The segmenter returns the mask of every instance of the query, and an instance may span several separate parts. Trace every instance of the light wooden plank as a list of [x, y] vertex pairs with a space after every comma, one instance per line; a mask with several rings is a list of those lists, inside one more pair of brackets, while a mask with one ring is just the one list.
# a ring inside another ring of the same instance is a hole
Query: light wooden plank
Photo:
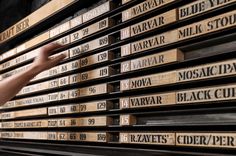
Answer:
[[46, 120], [31, 120], [27, 121], [27, 120], [25, 121], [14, 121], [14, 127], [15, 129], [20, 128], [47, 128], [48, 126], [48, 121]]
[[14, 118], [24, 117], [35, 116], [44, 116], [48, 115], [47, 108], [39, 108], [35, 109], [29, 109], [25, 110], [17, 111], [14, 112], [15, 116]]
[[113, 59], [114, 58], [113, 54], [109, 51], [106, 51], [96, 54], [86, 57], [80, 59], [81, 63], [81, 67], [84, 67], [100, 63], [107, 61], [109, 61]]
[[234, 59], [230, 60], [222, 61], [219, 62], [206, 64], [188, 68], [177, 70], [177, 81], [180, 82], [194, 81], [206, 79], [211, 79], [221, 77], [232, 76], [236, 74], [236, 60]]
[[105, 100], [106, 101], [98, 101], [83, 103], [79, 104], [79, 108], [80, 112], [92, 112], [105, 111], [110, 109], [111, 108], [112, 108], [113, 103], [109, 101]]
[[79, 118], [80, 122], [80, 126], [82, 127], [97, 126], [107, 126], [111, 124], [112, 124], [112, 118], [105, 116], [97, 116], [93, 117], [89, 117]]
[[175, 133], [159, 132], [154, 133], [146, 132], [147, 133], [139, 132], [135, 132], [133, 133], [120, 133], [120, 143], [135, 144], [144, 144], [161, 145], [175, 145]]
[[137, 120], [135, 116], [131, 115], [120, 115], [120, 126], [128, 126], [135, 125], [137, 122]]
[[111, 135], [109, 133], [103, 132], [79, 132], [81, 133], [76, 133], [77, 135], [78, 140], [84, 142], [109, 142], [111, 139]]
[[143, 69], [151, 67], [158, 66], [165, 64], [166, 64], [183, 61], [184, 59], [184, 54], [178, 49], [174, 49], [170, 50], [155, 54], [146, 56], [145, 57], [141, 57], [136, 59], [134, 59], [127, 61], [121, 63], [121, 71], [122, 73], [132, 71]]
[[105, 13], [110, 11], [113, 7], [111, 6], [113, 5], [112, 1], [109, 1], [105, 3], [87, 12], [82, 15], [82, 21], [85, 22], [86, 22], [92, 19]]
[[147, 38], [141, 40], [125, 45], [121, 47], [121, 56], [123, 56], [130, 55], [130, 54], [142, 52], [148, 50], [159, 47], [176, 42], [177, 42], [178, 39], [177, 34], [178, 32], [175, 30], [171, 30], [173, 31], [170, 31], [160, 34]]
[[235, 27], [236, 25], [236, 10], [234, 10], [214, 17], [203, 20], [202, 21], [191, 24], [177, 29], [178, 31], [178, 40], [180, 41], [196, 37], [211, 33], [220, 31]]
[[70, 21], [66, 22], [54, 28], [49, 31], [50, 37], [51, 38], [52, 38], [70, 29], [70, 22], [68, 22]]
[[128, 97], [124, 98], [120, 98], [120, 109], [124, 109], [141, 108], [145, 108], [158, 107], [163, 105], [167, 105], [176, 104], [176, 96], [175, 92], [171, 93], [154, 94], [142, 96]]
[[224, 133], [226, 132], [178, 132], [180, 133], [176, 133], [176, 145], [178, 146], [182, 146], [201, 147], [205, 147], [210, 148], [208, 147], [221, 148], [235, 148], [236, 146], [236, 134], [232, 132]]
[[157, 9], [163, 6], [171, 3], [175, 1], [173, 0], [147, 0], [130, 8], [122, 12], [122, 20], [123, 22], [131, 19], [138, 16], [142, 15], [155, 9]]
[[210, 87], [198, 88], [186, 90], [176, 92], [177, 99], [176, 100], [177, 104], [196, 103], [205, 102], [222, 101], [231, 100], [235, 100], [236, 98], [236, 86], [235, 84], [232, 84], [228, 85], [218, 86]]
[[73, 28], [82, 24], [82, 16], [81, 15], [76, 17], [75, 17], [72, 19], [70, 21], [71, 28]]
[[135, 37], [133, 36], [139, 35], [152, 30], [159, 28], [164, 26], [175, 22], [178, 20], [177, 9], [173, 9], [175, 10], [172, 10], [162, 14], [156, 16], [143, 21], [125, 28], [123, 29], [121, 29], [121, 38], [122, 40], [130, 37]]
[[134, 78], [129, 79], [120, 81], [121, 91], [137, 89], [146, 88], [151, 87], [164, 85], [168, 84], [172, 84], [176, 83], [176, 71], [170, 71], [172, 72], [167, 72], [163, 73], [153, 74], [151, 75]]
[[194, 2], [193, 2], [183, 6], [179, 8], [179, 18], [180, 20], [192, 17], [209, 11], [215, 9], [223, 7], [230, 4], [234, 4], [236, 1], [236, 0], [214, 0], [216, 1], [208, 0], [199, 0]]
[[95, 79], [107, 77], [113, 75], [115, 73], [114, 69], [108, 66], [104, 67], [96, 69], [81, 73], [81, 81], [86, 81]]
[[98, 85], [91, 86], [89, 87], [81, 88], [80, 91], [80, 96], [90, 96], [94, 95], [105, 94], [111, 92], [113, 88], [111, 88], [113, 87], [107, 84], [100, 84]]
[[[49, 39], [49, 31], [47, 31], [41, 34], [26, 42], [25, 45], [26, 49], [32, 48], [32, 47], [37, 45]], [[20, 52], [19, 50], [18, 53]]]

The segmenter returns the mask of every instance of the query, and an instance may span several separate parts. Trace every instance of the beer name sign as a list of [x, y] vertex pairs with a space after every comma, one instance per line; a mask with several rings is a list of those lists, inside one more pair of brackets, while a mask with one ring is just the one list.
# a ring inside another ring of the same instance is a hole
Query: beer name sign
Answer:
[[120, 143], [124, 143], [141, 144], [147, 144], [164, 145], [175, 145], [175, 133], [165, 133], [162, 132], [158, 133], [120, 133]]
[[148, 12], [161, 7], [168, 4], [172, 2], [174, 2], [174, 0], [147, 0], [131, 8], [126, 10], [123, 12], [122, 13], [122, 20], [123, 22], [133, 18], [141, 15]]
[[216, 147], [231, 148], [235, 148], [236, 146], [236, 134], [234, 133], [208, 133], [200, 132], [198, 133], [176, 133], [176, 145], [179, 146], [183, 146], [208, 147]]
[[235, 2], [236, 2], [236, 0], [198, 0], [198, 1], [191, 3], [179, 8], [179, 18], [180, 20], [195, 16], [200, 14], [204, 12], [206, 12], [212, 10], [216, 8], [219, 8], [226, 5], [231, 4]]

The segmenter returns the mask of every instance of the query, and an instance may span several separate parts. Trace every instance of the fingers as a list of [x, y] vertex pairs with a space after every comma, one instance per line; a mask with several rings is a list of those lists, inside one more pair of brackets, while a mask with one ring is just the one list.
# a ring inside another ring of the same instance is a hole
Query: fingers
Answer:
[[55, 66], [61, 62], [66, 56], [65, 54], [60, 54], [62, 55], [59, 55], [50, 60], [50, 61], [49, 65], [50, 63], [49, 68], [51, 68]]
[[53, 50], [63, 47], [61, 44], [57, 43], [50, 43], [46, 45], [41, 48], [41, 53], [42, 51], [45, 55], [50, 56], [48, 55], [52, 54]]

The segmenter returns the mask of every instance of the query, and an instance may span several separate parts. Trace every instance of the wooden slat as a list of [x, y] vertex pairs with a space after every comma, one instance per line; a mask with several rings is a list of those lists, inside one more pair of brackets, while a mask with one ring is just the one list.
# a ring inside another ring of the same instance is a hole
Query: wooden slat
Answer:
[[217, 8], [223, 7], [227, 5], [232, 4], [236, 2], [236, 0], [219, 0], [215, 1], [207, 0], [199, 0], [194, 2], [193, 2], [183, 6], [179, 8], [179, 18], [180, 20], [192, 17], [203, 13]]
[[64, 141], [68, 140], [68, 133], [66, 132], [57, 132], [57, 140]]
[[87, 12], [82, 15], [82, 21], [85, 22], [86, 22], [92, 19], [105, 13], [110, 11], [113, 7], [111, 6], [113, 6], [113, 2], [111, 1], [109, 1], [105, 3]]
[[15, 127], [14, 122], [2, 122], [1, 125], [2, 127], [0, 128], [5, 129], [10, 129]]
[[98, 85], [91, 86], [89, 87], [81, 88], [80, 91], [80, 96], [90, 96], [94, 95], [105, 94], [111, 92], [113, 88], [111, 88], [113, 87], [107, 84], [100, 84]]
[[146, 76], [144, 76], [136, 78], [129, 79], [120, 81], [121, 91], [137, 89], [145, 88], [150, 87], [159, 86], [167, 84], [172, 84], [176, 83], [176, 71], [170, 71], [172, 72], [168, 72], [162, 73], [154, 74]]
[[177, 104], [194, 103], [205, 102], [220, 101], [231, 100], [235, 100], [236, 98], [236, 86], [235, 84], [231, 84], [231, 85], [218, 86], [210, 87], [199, 88], [186, 90], [180, 91], [176, 93], [177, 98], [176, 100]]
[[112, 118], [105, 116], [97, 116], [93, 117], [86, 117], [78, 119], [80, 120], [80, 125], [81, 127], [96, 126], [106, 126], [111, 125], [113, 121], [112, 122]]
[[15, 111], [14, 114], [15, 114], [15, 118], [22, 117], [37, 116], [43, 116], [48, 115], [47, 108], [39, 108], [35, 109], [31, 109], [19, 111]]
[[15, 107], [19, 107], [23, 106], [32, 105], [40, 104], [48, 102], [48, 95], [39, 95], [41, 96], [36, 96], [28, 98], [19, 99], [15, 101]]
[[120, 143], [137, 144], [145, 144], [162, 145], [175, 145], [175, 133], [161, 132], [152, 133], [148, 132], [144, 133], [145, 132], [135, 132], [133, 133], [120, 133]]
[[30, 120], [28, 121], [14, 121], [14, 126], [15, 130], [17, 128], [44, 128], [48, 127], [48, 121], [46, 120]]
[[110, 110], [108, 109], [112, 108], [112, 102], [105, 100], [103, 101], [99, 101], [84, 103], [79, 104], [79, 108], [80, 112], [94, 112], [101, 111]]
[[51, 29], [49, 33], [50, 33], [50, 38], [52, 38], [70, 29], [70, 22], [68, 22], [70, 21], [66, 22], [52, 29]]
[[106, 51], [96, 54], [86, 57], [80, 59], [81, 63], [81, 67], [84, 67], [100, 63], [111, 60], [114, 58], [113, 54], [109, 51]]
[[125, 72], [137, 70], [161, 65], [171, 63], [182, 61], [184, 60], [184, 54], [178, 49], [174, 49], [167, 51], [151, 55], [150, 55], [127, 61], [121, 63], [121, 72], [123, 73]]
[[[69, 92], [71, 91], [61, 91], [63, 92], [59, 92], [58, 99], [59, 100], [68, 100], [69, 98]], [[56, 102], [56, 99], [55, 100]]]
[[2, 108], [10, 108], [15, 107], [16, 103], [15, 101], [10, 101], [6, 102], [3, 106], [2, 104]]
[[122, 20], [123, 22], [133, 18], [144, 14], [155, 9], [157, 9], [163, 6], [171, 3], [175, 1], [173, 0], [147, 0], [137, 5], [122, 12]]
[[1, 138], [6, 138], [11, 139], [9, 138], [14, 138], [14, 132], [1, 132]]
[[120, 115], [120, 126], [128, 126], [135, 125], [137, 121], [135, 116], [131, 115]]
[[217, 77], [221, 77], [232, 76], [236, 74], [236, 61], [234, 58], [233, 60], [229, 60], [213, 63], [197, 66], [189, 68], [186, 68], [181, 70], [177, 70], [177, 81], [179, 82], [183, 82], [199, 80], [206, 79], [212, 79]]
[[24, 62], [33, 58], [38, 55], [39, 52], [38, 49], [34, 49], [36, 50], [30, 51], [30, 52], [19, 56], [14, 59], [8, 61], [0, 65], [0, 68], [1, 70], [10, 68], [11, 67]]
[[108, 66], [104, 67], [96, 69], [81, 73], [81, 81], [87, 81], [89, 80], [101, 78], [110, 76], [114, 74], [114, 69]]
[[66, 114], [79, 113], [79, 105], [77, 104], [73, 104], [71, 105], [65, 105], [61, 106], [49, 107], [48, 110], [48, 115], [53, 115]]
[[145, 39], [128, 44], [121, 47], [121, 55], [124, 56], [148, 50], [162, 46], [176, 42], [177, 42], [178, 38], [177, 37], [177, 31], [175, 30], [171, 31], [169, 31], [164, 33], [153, 36]]
[[[26, 42], [25, 45], [26, 48], [24, 49], [28, 49], [34, 47], [32, 46], [36, 46], [36, 45], [41, 43], [49, 39], [49, 31], [45, 31], [47, 32], [41, 34]], [[17, 52], [19, 53], [21, 51], [18, 50]]]
[[123, 29], [121, 29], [121, 39], [124, 39], [138, 35], [164, 26], [175, 22], [178, 20], [177, 10], [175, 9], [170, 11], [169, 11], [160, 15], [158, 15], [149, 19], [143, 21], [125, 28]]
[[106, 18], [98, 22], [87, 27], [82, 29], [80, 35], [81, 35], [80, 38], [83, 38], [90, 35], [102, 30], [106, 29], [113, 26], [114, 25], [114, 21], [113, 20], [109, 18]]
[[16, 50], [17, 54], [25, 50], [26, 50], [26, 44], [24, 43], [16, 47]]
[[106, 46], [111, 44], [114, 43], [114, 39], [111, 35], [107, 35], [102, 37], [101, 37], [97, 39], [91, 41], [81, 45], [81, 50], [82, 48], [81, 52], [86, 52], [90, 51]]
[[5, 112], [1, 114], [1, 119], [10, 119], [15, 118], [15, 112]]
[[47, 140], [58, 140], [58, 132], [47, 132]]
[[58, 92], [54, 93], [48, 94], [48, 102], [50, 102], [59, 100], [59, 93]]
[[176, 133], [176, 145], [179, 146], [183, 146], [202, 147], [206, 147], [223, 148], [235, 148], [236, 146], [236, 134], [232, 132], [225, 133], [223, 132], [183, 132], [184, 133], [178, 132], [180, 133]]
[[1, 55], [2, 56], [2, 60], [6, 60], [5, 59], [15, 55], [17, 53], [17, 49], [15, 47], [14, 49], [10, 49], [12, 50], [6, 52]]
[[79, 111], [79, 105], [75, 104], [71, 105], [58, 106], [58, 114], [67, 114], [78, 113]]
[[17, 95], [17, 96], [31, 93], [40, 91], [45, 90], [50, 88], [50, 83], [54, 81], [47, 81], [49, 82], [44, 82], [32, 85], [27, 86], [23, 88], [22, 89]]
[[124, 109], [141, 108], [158, 107], [158, 106], [167, 105], [176, 104], [176, 95], [174, 92], [172, 93], [154, 94], [142, 96], [129, 97], [123, 98], [120, 99], [120, 109]]
[[59, 67], [61, 66], [57, 66], [52, 68], [49, 70], [49, 76], [54, 76], [58, 74], [59, 74]]
[[47, 134], [47, 132], [14, 132], [14, 139], [25, 139], [40, 140], [46, 140], [48, 139]]
[[71, 84], [75, 84], [79, 82], [80, 82], [80, 74], [72, 74], [74, 75], [70, 75], [69, 78], [69, 83]]
[[68, 94], [68, 99], [74, 99], [80, 97], [80, 90], [78, 89], [72, 89], [74, 90], [69, 90], [68, 92], [69, 96]]
[[188, 39], [199, 36], [215, 32], [222, 30], [228, 29], [233, 27], [236, 26], [236, 10], [235, 10], [210, 18], [188, 25], [177, 29], [178, 31], [178, 39], [179, 41]]
[[78, 16], [70, 20], [70, 24], [71, 28], [73, 28], [82, 24], [82, 16]]
[[59, 87], [66, 86], [70, 84], [69, 79], [70, 81], [70, 76], [64, 76], [66, 77], [59, 78], [58, 81], [58, 85]]
[[90, 35], [100, 31], [108, 28], [114, 25], [114, 21], [113, 20], [109, 18], [106, 18], [102, 20], [89, 26], [82, 29], [76, 32], [71, 34], [70, 37], [71, 38], [71, 42], [74, 42], [83, 38]]
[[79, 132], [81, 133], [76, 133], [77, 137], [75, 138], [79, 138], [77, 140], [84, 142], [109, 142], [111, 139], [111, 135], [109, 133], [103, 132]]
[[47, 108], [38, 108], [36, 109], [31, 109], [16, 111], [12, 112], [2, 113], [2, 119], [12, 119], [22, 117], [37, 116], [44, 116], [48, 114], [47, 112]]
[[58, 119], [58, 127], [76, 127], [80, 126], [80, 119], [74, 118], [68, 118], [66, 119]]
[[59, 85], [59, 80], [57, 79], [53, 79], [55, 80], [48, 81], [48, 88], [44, 88], [46, 89], [57, 88]]
[[69, 48], [70, 56], [72, 58], [81, 54], [82, 50], [80, 45], [78, 46], [76, 46], [70, 49]]
[[66, 45], [70, 43], [71, 43], [70, 38], [70, 36], [68, 35], [66, 36], [61, 38], [53, 42], [58, 43], [62, 45]]
[[16, 132], [1, 132], [1, 138], [6, 139], [22, 139], [41, 140], [51, 140], [70, 141], [91, 142], [107, 142], [111, 141], [111, 134], [110, 134], [106, 132], [65, 132], [53, 132], [45, 131], [47, 132], [38, 131], [40, 132], [33, 131], [29, 132], [25, 131], [20, 132], [14, 131]]
[[66, 64], [63, 64], [57, 67], [59, 68], [58, 71], [60, 73], [64, 73], [69, 71], [76, 70], [80, 68], [80, 61], [78, 60], [74, 60], [76, 61], [72, 61]]

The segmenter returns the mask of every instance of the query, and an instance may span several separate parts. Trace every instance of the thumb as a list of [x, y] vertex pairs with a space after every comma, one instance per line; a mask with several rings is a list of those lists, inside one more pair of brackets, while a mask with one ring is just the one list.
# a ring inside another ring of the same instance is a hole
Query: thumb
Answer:
[[51, 59], [49, 63], [49, 68], [51, 68], [55, 66], [61, 62], [66, 56], [65, 54], [60, 54], [62, 55], [59, 55]]

